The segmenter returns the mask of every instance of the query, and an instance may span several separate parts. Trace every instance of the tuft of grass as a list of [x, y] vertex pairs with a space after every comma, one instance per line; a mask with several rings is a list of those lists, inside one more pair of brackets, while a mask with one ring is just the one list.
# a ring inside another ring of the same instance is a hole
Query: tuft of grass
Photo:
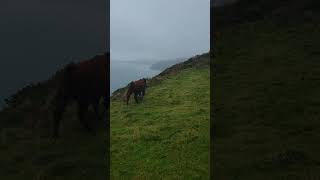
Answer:
[[209, 179], [209, 147], [210, 137], [209, 133], [210, 103], [210, 77], [209, 68], [189, 68], [169, 77], [158, 84], [147, 89], [143, 103], [136, 105], [132, 98], [128, 106], [122, 102], [115, 100], [111, 101], [110, 119], [111, 129], [111, 177], [114, 179], [164, 179]]

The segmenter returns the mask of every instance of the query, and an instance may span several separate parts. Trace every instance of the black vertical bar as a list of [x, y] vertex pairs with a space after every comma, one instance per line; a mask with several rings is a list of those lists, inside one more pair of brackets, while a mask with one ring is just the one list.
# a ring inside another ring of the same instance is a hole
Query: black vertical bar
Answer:
[[211, 0], [210, 3], [210, 53], [209, 51], [210, 57], [210, 155], [209, 153], [210, 159], [210, 179], [213, 179], [213, 156], [214, 158], [213, 151], [213, 141], [214, 137], [213, 126], [213, 120], [214, 122], [213, 115], [213, 91], [214, 77], [213, 72], [214, 74], [213, 67], [213, 58], [214, 54], [213, 50], [214, 48], [213, 35], [213, 8], [214, 0]]
[[[107, 85], [107, 95], [106, 99], [108, 104], [108, 107], [106, 111], [107, 121], [107, 127], [106, 131], [107, 135], [106, 134], [107, 150], [106, 154], [107, 162], [107, 179], [110, 179], [110, 157], [110, 97], [109, 99], [110, 91], [110, 54], [109, 55], [107, 58], [108, 58], [109, 64], [107, 70], [107, 77], [109, 77], [108, 80]], [[106, 0], [106, 49], [107, 53], [110, 53], [110, 5], [110, 0]]]

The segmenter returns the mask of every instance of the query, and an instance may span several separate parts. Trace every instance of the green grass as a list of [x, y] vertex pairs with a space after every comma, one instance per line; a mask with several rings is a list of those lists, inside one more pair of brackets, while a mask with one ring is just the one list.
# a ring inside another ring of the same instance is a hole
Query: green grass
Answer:
[[320, 106], [320, 65], [319, 61], [320, 55], [320, 24], [306, 24], [287, 26], [277, 26], [263, 21], [254, 23], [236, 26], [222, 32], [222, 36], [217, 42], [217, 53], [214, 63], [216, 67], [213, 80], [214, 86], [213, 96], [215, 100], [213, 106], [215, 107], [213, 119], [214, 123], [213, 160], [213, 175], [215, 179], [233, 180], [238, 179], [320, 179], [320, 158], [319, 154], [320, 146], [319, 142], [320, 132], [319, 110]]
[[181, 71], [177, 75], [171, 76], [160, 83], [147, 89], [143, 103], [139, 104], [135, 104], [132, 96], [128, 106], [124, 103], [115, 100], [111, 102], [111, 176], [114, 179], [202, 179], [209, 179], [209, 147], [210, 137], [209, 133], [210, 101], [210, 77], [209, 68], [205, 68], [199, 69], [193, 68]]
[[2, 127], [0, 130], [0, 175], [1, 179], [10, 180], [22, 179], [31, 180], [45, 180], [68, 179], [72, 180], [103, 179], [107, 178], [106, 166], [107, 162], [106, 148], [106, 134], [100, 129], [96, 135], [90, 134], [83, 129], [74, 115], [73, 107], [68, 109], [70, 110], [66, 113], [62, 122], [62, 129], [61, 138], [55, 140], [50, 137], [52, 130], [47, 128], [37, 129], [12, 128]]

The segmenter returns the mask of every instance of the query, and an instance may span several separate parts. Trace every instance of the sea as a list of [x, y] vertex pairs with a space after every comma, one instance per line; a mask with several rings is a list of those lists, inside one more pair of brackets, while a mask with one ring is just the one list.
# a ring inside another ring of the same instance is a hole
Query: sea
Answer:
[[136, 62], [116, 61], [112, 61], [111, 59], [110, 70], [110, 95], [116, 90], [123, 87], [127, 86], [131, 81], [137, 80], [143, 78], [150, 78], [160, 73], [162, 71], [151, 68], [151, 64], [147, 64], [139, 62], [135, 63]]

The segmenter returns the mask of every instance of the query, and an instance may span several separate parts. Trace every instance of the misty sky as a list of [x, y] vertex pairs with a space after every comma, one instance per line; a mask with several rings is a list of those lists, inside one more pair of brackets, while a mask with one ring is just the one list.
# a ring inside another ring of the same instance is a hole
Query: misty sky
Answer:
[[97, 54], [102, 53], [108, 49], [109, 38], [108, 19], [109, 12], [107, 12], [107, 0], [9, 0], [0, 0], [0, 81], [1, 85], [0, 92], [0, 105], [3, 98], [13, 93], [18, 89], [30, 83], [46, 79], [65, 64], [72, 60], [77, 61], [83, 58], [91, 57]]
[[190, 57], [199, 54], [205, 53], [209, 51], [210, 41], [210, 0], [122, 0], [111, 0], [110, 15], [110, 33], [110, 46], [111, 56], [113, 60], [149, 60], [170, 59], [184, 57]]

